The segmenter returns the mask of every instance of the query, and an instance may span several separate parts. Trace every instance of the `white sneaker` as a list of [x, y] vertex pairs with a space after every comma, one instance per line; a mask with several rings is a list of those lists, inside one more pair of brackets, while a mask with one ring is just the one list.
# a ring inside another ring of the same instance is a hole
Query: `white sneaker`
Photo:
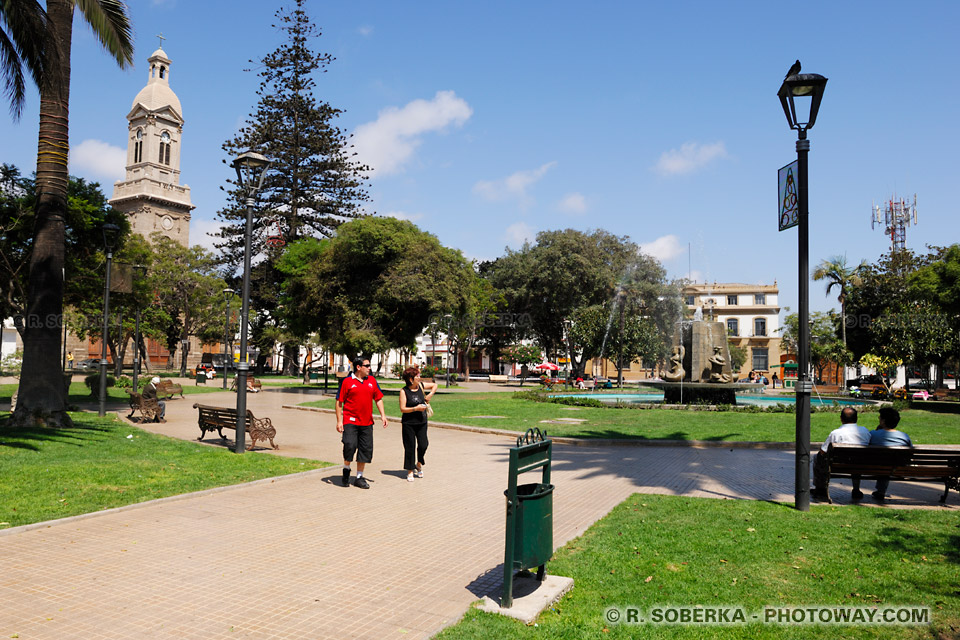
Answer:
[[407, 481], [412, 483], [413, 481], [414, 483], [414, 476], [413, 474], [409, 474], [406, 478]]

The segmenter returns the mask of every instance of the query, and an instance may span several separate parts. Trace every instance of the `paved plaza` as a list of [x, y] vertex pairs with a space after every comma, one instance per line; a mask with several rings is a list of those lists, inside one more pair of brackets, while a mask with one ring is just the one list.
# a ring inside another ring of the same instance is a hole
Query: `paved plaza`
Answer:
[[[516, 436], [431, 427], [425, 478], [409, 484], [402, 468], [399, 410], [388, 396], [389, 428], [375, 427], [375, 460], [367, 469], [371, 490], [340, 486], [341, 466], [150, 502], [101, 513], [0, 532], [0, 637], [32, 640], [177, 638], [182, 639], [422, 639], [457, 621], [472, 603], [488, 593], [498, 594], [502, 573], [507, 453]], [[749, 499], [793, 502], [794, 461], [792, 451], [727, 447], [578, 446], [554, 444], [554, 543], [561, 547], [634, 492], [728, 499]], [[310, 397], [266, 389], [248, 396], [248, 406], [258, 417], [269, 416], [276, 427], [280, 451], [245, 454], [298, 456], [339, 463], [341, 448], [333, 414], [292, 408]], [[235, 406], [235, 394], [225, 392], [168, 401], [166, 424], [143, 425], [150, 431], [192, 440], [199, 435], [193, 403]], [[892, 483], [889, 507], [937, 506], [938, 486]], [[833, 498], [843, 505], [849, 497], [849, 484], [834, 484]], [[436, 397], [436, 421], [443, 420], [443, 396]], [[209, 446], [224, 446], [216, 435], [206, 434]]]

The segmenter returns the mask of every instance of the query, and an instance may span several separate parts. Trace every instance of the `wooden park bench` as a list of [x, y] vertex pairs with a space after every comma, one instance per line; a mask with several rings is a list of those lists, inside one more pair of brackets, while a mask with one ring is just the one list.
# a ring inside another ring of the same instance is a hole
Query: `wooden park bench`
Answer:
[[[248, 390], [249, 388], [258, 392], [262, 390], [262, 385], [261, 381], [250, 375], [247, 379]], [[230, 389], [234, 391], [236, 390], [237, 386], [238, 377], [234, 377], [231, 384]]]
[[508, 375], [502, 374], [504, 375], [496, 374], [490, 374], [488, 378], [488, 383], [500, 384], [504, 384], [508, 382]]
[[140, 411], [140, 422], [152, 422], [158, 420], [160, 408], [157, 398], [152, 398], [144, 399], [141, 393], [137, 392], [127, 388], [126, 392], [130, 395], [129, 402], [131, 411], [127, 418], [132, 420], [136, 412]]
[[162, 380], [156, 385], [157, 389], [157, 394], [158, 398], [171, 399], [175, 394], [179, 394], [182, 399], [183, 395], [183, 390], [181, 385], [168, 380]]
[[886, 447], [831, 443], [827, 452], [830, 478], [855, 478], [874, 480], [880, 477], [888, 477], [892, 480], [918, 482], [944, 483], [945, 490], [938, 502], [945, 504], [950, 488], [960, 491], [960, 451], [925, 448], [895, 447]]
[[[222, 440], [227, 440], [222, 432], [223, 427], [236, 430], [237, 422], [237, 410], [233, 407], [220, 407], [197, 404], [192, 405], [199, 411], [198, 422], [202, 435], [197, 439], [202, 441], [207, 431], [217, 431]], [[245, 430], [251, 441], [246, 450], [252, 450], [257, 441], [269, 441], [273, 449], [279, 448], [272, 439], [276, 436], [276, 431], [269, 418], [257, 419], [248, 408], [246, 415], [246, 423]]]

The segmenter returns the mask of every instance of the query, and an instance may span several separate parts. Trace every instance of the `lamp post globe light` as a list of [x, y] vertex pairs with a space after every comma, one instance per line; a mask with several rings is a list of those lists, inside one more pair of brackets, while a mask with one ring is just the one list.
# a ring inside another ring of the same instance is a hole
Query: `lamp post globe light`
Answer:
[[237, 419], [235, 453], [243, 453], [245, 449], [246, 403], [246, 394], [249, 365], [247, 350], [247, 327], [249, 310], [251, 251], [252, 213], [256, 194], [262, 187], [267, 169], [271, 161], [262, 155], [248, 150], [235, 158], [231, 164], [236, 172], [239, 186], [244, 194], [246, 212], [244, 242], [244, 263], [242, 277], [242, 290], [240, 328], [240, 353], [236, 376], [237, 390]]
[[109, 303], [111, 283], [111, 270], [113, 253], [119, 236], [120, 228], [116, 225], [108, 223], [103, 225], [102, 229], [106, 259], [104, 306], [101, 340], [102, 344], [100, 366], [99, 395], [99, 410], [98, 415], [101, 417], [105, 416], [107, 363], [109, 307]]
[[229, 362], [232, 360], [232, 351], [229, 338], [230, 332], [230, 302], [232, 297], [235, 293], [234, 289], [226, 288], [223, 292], [226, 305], [225, 316], [224, 354], [223, 359], [223, 389], [227, 390], [227, 383]]
[[[808, 154], [810, 146], [806, 132], [814, 126], [826, 84], [828, 79], [818, 74], [792, 73], [785, 78], [777, 94], [790, 127], [799, 133], [796, 145], [797, 155], [798, 271], [799, 286], [798, 291], [798, 376], [796, 384], [796, 434], [795, 509], [808, 512], [810, 500], [810, 401], [812, 389], [812, 380], [810, 374], [809, 276], [808, 171]], [[794, 67], [799, 70], [799, 63]]]

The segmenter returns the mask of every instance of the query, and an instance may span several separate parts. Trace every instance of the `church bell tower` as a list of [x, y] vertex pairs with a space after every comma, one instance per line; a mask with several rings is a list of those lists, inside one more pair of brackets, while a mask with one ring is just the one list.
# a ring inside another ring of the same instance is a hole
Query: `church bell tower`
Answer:
[[181, 141], [184, 123], [181, 104], [169, 84], [171, 61], [159, 47], [148, 59], [149, 73], [147, 85], [136, 95], [128, 116], [128, 143], [125, 179], [115, 183], [113, 196], [109, 202], [114, 208], [125, 213], [129, 217], [133, 231], [147, 238], [157, 231], [188, 247], [190, 211], [195, 208], [191, 203], [189, 186], [180, 184]]

